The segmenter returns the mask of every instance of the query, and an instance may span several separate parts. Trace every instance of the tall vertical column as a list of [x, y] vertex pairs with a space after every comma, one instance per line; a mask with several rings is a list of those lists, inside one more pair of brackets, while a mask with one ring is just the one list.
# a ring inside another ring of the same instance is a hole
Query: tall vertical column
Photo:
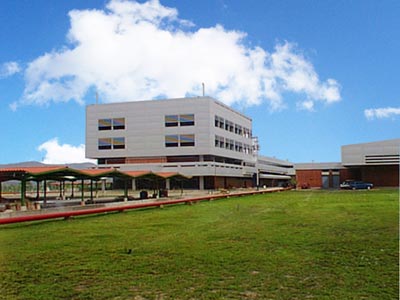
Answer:
[[43, 189], [43, 206], [46, 207], [47, 205], [47, 182], [48, 181], [44, 180]]
[[59, 198], [62, 199], [62, 183], [63, 182], [59, 181]]
[[204, 190], [204, 176], [199, 176], [199, 190]]
[[124, 201], [127, 201], [128, 199], [128, 180], [126, 177], [124, 180]]
[[98, 199], [98, 180], [96, 180], [95, 183], [95, 198]]
[[81, 205], [84, 205], [85, 201], [84, 203], [84, 179], [82, 179], [81, 182]]
[[25, 206], [25, 200], [26, 186], [26, 182], [25, 178], [22, 178], [21, 183], [21, 206]]
[[93, 179], [90, 179], [90, 198], [92, 204], [93, 202]]
[[169, 190], [170, 190], [170, 178], [167, 178], [166, 181], [166, 189]]
[[[40, 182], [41, 181], [37, 180], [36, 185], [36, 200], [39, 200], [40, 196]], [[1, 198], [1, 194], [0, 196]]]
[[132, 180], [132, 190], [135, 191], [136, 189], [136, 180], [134, 177]]
[[103, 196], [105, 196], [106, 186], [106, 179], [102, 179], [101, 182], [102, 197]]
[[70, 198], [73, 199], [74, 197], [74, 185], [75, 181], [71, 181], [71, 194]]

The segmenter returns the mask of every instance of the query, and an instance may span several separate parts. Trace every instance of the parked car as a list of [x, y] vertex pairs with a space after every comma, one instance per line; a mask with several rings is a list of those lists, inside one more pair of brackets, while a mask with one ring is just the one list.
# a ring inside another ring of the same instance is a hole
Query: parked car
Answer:
[[351, 188], [350, 185], [353, 181], [354, 183], [354, 180], [345, 180], [344, 182], [340, 184], [340, 188], [343, 189], [349, 189]]
[[373, 188], [373, 185], [374, 184], [361, 181], [347, 180], [341, 184], [340, 187], [344, 189], [354, 189], [352, 190], [361, 189], [369, 189]]

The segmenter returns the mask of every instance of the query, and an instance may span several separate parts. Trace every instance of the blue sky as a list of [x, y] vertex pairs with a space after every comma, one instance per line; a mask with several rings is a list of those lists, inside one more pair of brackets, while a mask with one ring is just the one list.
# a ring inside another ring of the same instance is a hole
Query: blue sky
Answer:
[[400, 85], [398, 73], [400, 66], [400, 1], [267, 1], [263, 0], [237, 1], [210, 0], [198, 1], [135, 1], [74, 0], [48, 1], [0, 0], [0, 113], [1, 141], [0, 164], [34, 160], [52, 163], [79, 162], [84, 160], [85, 126], [85, 105], [95, 103], [95, 91], [99, 92], [100, 102], [113, 102], [201, 95], [201, 81], [206, 85], [206, 94], [226, 103], [250, 116], [253, 120], [253, 132], [260, 140], [261, 154], [297, 162], [319, 162], [340, 161], [340, 145], [400, 138]]

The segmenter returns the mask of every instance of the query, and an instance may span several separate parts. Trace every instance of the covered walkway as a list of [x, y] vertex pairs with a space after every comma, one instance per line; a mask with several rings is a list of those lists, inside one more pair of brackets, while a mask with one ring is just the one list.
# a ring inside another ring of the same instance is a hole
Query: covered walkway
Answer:
[[[20, 181], [20, 202], [21, 206], [25, 206], [27, 197], [26, 192], [27, 182], [36, 182], [36, 195], [35, 200], [43, 199], [44, 206], [46, 205], [48, 188], [49, 181], [58, 182], [61, 200], [65, 198], [65, 183], [70, 181], [72, 189], [70, 198], [75, 198], [74, 190], [75, 182], [79, 182], [80, 197], [82, 202], [84, 202], [84, 197], [85, 185], [89, 186], [90, 196], [90, 200], [93, 201], [95, 188], [97, 191], [97, 183], [103, 181], [107, 178], [118, 178], [124, 182], [124, 198], [128, 198], [128, 181], [134, 181], [137, 179], [146, 179], [158, 183], [159, 180], [166, 180], [168, 183], [171, 178], [182, 180], [188, 177], [178, 173], [168, 172], [136, 171], [120, 171], [114, 168], [102, 169], [90, 169], [80, 170], [62, 166], [48, 166], [44, 167], [8, 168], [0, 169], [0, 199], [2, 199], [2, 183], [8, 181]], [[40, 185], [42, 182], [42, 194], [40, 191]]]

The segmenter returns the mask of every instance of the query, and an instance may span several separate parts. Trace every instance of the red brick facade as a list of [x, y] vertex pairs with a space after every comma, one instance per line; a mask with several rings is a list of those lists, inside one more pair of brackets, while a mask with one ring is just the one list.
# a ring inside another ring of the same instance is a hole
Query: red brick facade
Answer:
[[[399, 186], [399, 165], [389, 165], [387, 166], [371, 166], [355, 167], [340, 169], [340, 182], [351, 179], [352, 180], [360, 180], [372, 183], [376, 186], [387, 187], [395, 187]], [[311, 188], [322, 188], [322, 170], [314, 169], [316, 170], [296, 170], [296, 178], [298, 187], [302, 187], [307, 186]]]
[[364, 167], [360, 168], [361, 180], [372, 183], [376, 186], [390, 186], [395, 187], [399, 185], [399, 166], [393, 165], [391, 166], [372, 166]]
[[318, 187], [318, 188], [322, 187], [322, 171], [320, 170], [296, 170], [296, 176], [297, 186], [300, 187]]

